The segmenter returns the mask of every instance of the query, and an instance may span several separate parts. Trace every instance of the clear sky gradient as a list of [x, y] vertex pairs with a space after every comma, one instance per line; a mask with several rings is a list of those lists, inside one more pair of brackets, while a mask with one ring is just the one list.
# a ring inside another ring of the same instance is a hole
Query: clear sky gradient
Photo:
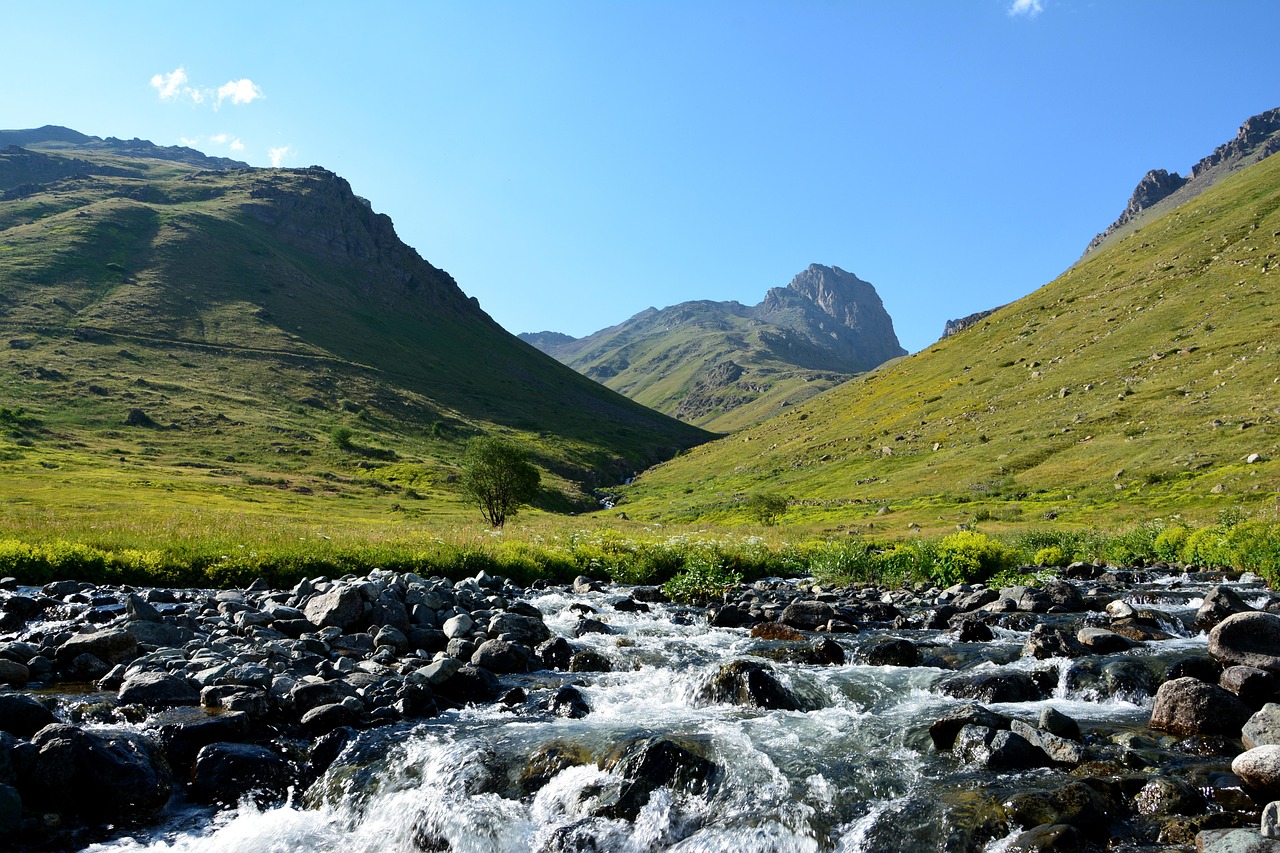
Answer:
[[324, 166], [347, 178], [424, 258], [448, 272], [511, 332], [554, 330], [582, 336], [643, 310], [698, 298], [754, 303], [812, 262], [841, 266], [877, 286], [905, 348], [918, 351], [938, 338], [946, 320], [1019, 298], [1059, 275], [1123, 208], [1134, 185], [1151, 167], [1185, 172], [1254, 114], [1280, 105], [1280, 4], [1271, 0], [966, 0], [642, 2], [227, 2], [210, 4], [60, 1], [5, 4], [0, 128], [58, 124], [90, 134], [184, 144], [258, 165]]

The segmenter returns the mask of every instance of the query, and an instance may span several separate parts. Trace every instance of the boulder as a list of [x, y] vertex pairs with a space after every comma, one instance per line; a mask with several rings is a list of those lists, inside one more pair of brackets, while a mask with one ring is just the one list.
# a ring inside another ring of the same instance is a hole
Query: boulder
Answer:
[[929, 732], [936, 749], [940, 751], [948, 751], [952, 749], [959, 731], [967, 725], [972, 725], [997, 730], [1010, 728], [1010, 719], [975, 703], [966, 703], [950, 709], [931, 724]]
[[803, 630], [813, 631], [833, 620], [838, 619], [834, 608], [829, 603], [813, 600], [801, 600], [792, 602], [785, 607], [779, 619], [782, 623], [791, 627]]
[[367, 622], [364, 597], [358, 587], [344, 584], [335, 586], [326, 592], [312, 596], [302, 608], [307, 620], [319, 627], [336, 627], [344, 632], [365, 627]]
[[216, 743], [200, 748], [192, 770], [190, 795], [196, 802], [233, 806], [246, 796], [251, 796], [260, 805], [281, 800], [295, 776], [289, 762], [265, 747], [240, 743]]
[[143, 672], [129, 676], [120, 687], [117, 696], [118, 701], [124, 704], [138, 704], [149, 708], [198, 705], [200, 700], [200, 692], [184, 678], [160, 672]]
[[563, 685], [555, 694], [549, 704], [549, 709], [555, 716], [572, 719], [579, 719], [586, 716], [590, 713], [590, 705], [580, 691], [572, 685]]
[[1206, 684], [1193, 678], [1187, 677], [1164, 682], [1157, 691], [1149, 727], [1164, 730], [1176, 735], [1220, 734], [1232, 737], [1237, 736], [1250, 716], [1250, 710], [1234, 695], [1218, 686]]
[[532, 648], [551, 638], [552, 633], [541, 618], [509, 612], [504, 612], [496, 616], [490, 621], [487, 633], [493, 638], [500, 638], [507, 634], [510, 639]]
[[499, 684], [495, 675], [489, 671], [471, 664], [460, 666], [452, 676], [435, 687], [438, 694], [459, 704], [479, 704], [494, 701], [499, 694]]
[[1236, 756], [1231, 765], [1232, 772], [1238, 776], [1248, 788], [1266, 795], [1270, 800], [1280, 796], [1280, 745], [1261, 745], [1245, 751]]
[[357, 726], [361, 722], [363, 715], [358, 702], [349, 699], [343, 702], [325, 704], [314, 707], [301, 716], [300, 723], [307, 733], [314, 737], [325, 735], [337, 729]]
[[1229, 616], [1217, 624], [1209, 633], [1208, 651], [1213, 657], [1227, 666], [1236, 665], [1252, 666], [1280, 674], [1280, 616], [1269, 612], [1252, 611]]
[[890, 666], [913, 667], [920, 664], [920, 654], [916, 644], [909, 640], [896, 638], [887, 638], [865, 645], [859, 654], [864, 663], [875, 666]]
[[1204, 812], [1207, 805], [1204, 797], [1196, 787], [1184, 779], [1158, 776], [1148, 781], [1134, 797], [1135, 808], [1138, 813], [1148, 815], [1192, 815]]
[[1073, 781], [1047, 792], [1030, 792], [1014, 795], [1006, 803], [1006, 811], [1010, 822], [1018, 825], [1033, 826], [1048, 824], [1065, 824], [1073, 826], [1088, 838], [1107, 839], [1111, 820], [1111, 810], [1105, 797], [1091, 786], [1081, 781]]
[[15, 686], [25, 685], [30, 679], [30, 670], [26, 665], [4, 658], [0, 658], [0, 684], [7, 684]]
[[1219, 679], [1219, 685], [1238, 696], [1243, 702], [1253, 708], [1259, 708], [1269, 700], [1276, 698], [1278, 684], [1276, 674], [1256, 667], [1240, 665], [1234, 665], [1224, 669]]
[[1209, 631], [1226, 618], [1238, 613], [1254, 611], [1231, 587], [1219, 585], [1212, 588], [1205, 596], [1194, 618], [1194, 625], [1198, 630]]
[[688, 739], [677, 740], [669, 737], [635, 738], [618, 745], [600, 760], [599, 767], [622, 777], [624, 783], [616, 800], [601, 810], [602, 816], [634, 821], [654, 790], [665, 786], [681, 793], [704, 794], [712, 786], [718, 766], [699, 753], [703, 745]]
[[1253, 714], [1242, 728], [1241, 736], [1244, 746], [1248, 749], [1264, 745], [1280, 745], [1280, 704], [1267, 703], [1258, 711]]
[[1084, 850], [1084, 840], [1077, 828], [1067, 824], [1041, 824], [1020, 833], [1004, 849], [1005, 853], [1079, 853]]
[[573, 654], [573, 650], [568, 641], [561, 637], [556, 637], [538, 645], [535, 650], [535, 657], [545, 669], [558, 669], [563, 670], [568, 669]]
[[1046, 755], [1037, 747], [1018, 734], [1010, 730], [995, 730], [981, 726], [965, 725], [957, 735], [953, 751], [962, 761], [993, 770], [1019, 770], [1042, 766], [1048, 763]]
[[24, 694], [0, 693], [0, 730], [21, 738], [29, 738], [43, 728], [57, 722], [53, 712], [32, 697]]
[[569, 662], [568, 671], [573, 673], [582, 672], [612, 672], [612, 664], [609, 658], [602, 653], [588, 649], [573, 654]]
[[57, 649], [55, 657], [57, 663], [64, 668], [74, 663], [79, 656], [87, 654], [108, 665], [131, 662], [139, 655], [138, 640], [125, 629], [109, 629], [93, 633], [73, 635]]
[[503, 674], [525, 672], [528, 668], [529, 657], [527, 648], [518, 643], [502, 639], [490, 639], [481, 643], [471, 657], [471, 663], [495, 673]]
[[800, 704], [792, 693], [778, 681], [770, 667], [757, 661], [736, 660], [723, 665], [701, 692], [699, 697], [705, 702], [723, 704], [746, 705], [769, 709], [800, 710]]
[[1039, 623], [1032, 629], [1022, 651], [1022, 656], [1040, 659], [1059, 657], [1077, 657], [1086, 653], [1084, 646], [1068, 631], [1062, 628], [1044, 623]]
[[1083, 627], [1077, 632], [1076, 639], [1084, 649], [1093, 654], [1110, 654], [1125, 651], [1133, 647], [1134, 642], [1121, 634], [1106, 629], [1094, 627]]
[[967, 673], [951, 677], [937, 686], [938, 690], [945, 695], [987, 703], [1029, 702], [1046, 698], [1047, 692], [1027, 673], [1014, 670], [1003, 671]]

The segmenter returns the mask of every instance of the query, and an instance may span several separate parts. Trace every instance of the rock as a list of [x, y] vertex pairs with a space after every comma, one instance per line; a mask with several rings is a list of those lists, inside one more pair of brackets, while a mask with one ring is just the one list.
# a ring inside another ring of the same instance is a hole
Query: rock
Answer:
[[451, 640], [458, 639], [464, 639], [470, 635], [474, 627], [474, 621], [471, 616], [464, 614], [458, 614], [451, 617], [444, 622], [442, 629], [447, 637]]
[[1100, 674], [1109, 695], [1115, 697], [1126, 699], [1140, 704], [1156, 691], [1156, 678], [1143, 660], [1132, 657], [1121, 657], [1107, 663], [1101, 667]]
[[498, 674], [524, 672], [528, 669], [529, 655], [525, 647], [517, 643], [501, 639], [489, 639], [479, 645], [471, 658], [471, 663]]
[[138, 704], [147, 707], [164, 707], [198, 705], [200, 700], [199, 691], [189, 683], [186, 679], [160, 672], [142, 672], [128, 677], [118, 690], [117, 699], [123, 704]]
[[1124, 651], [1133, 647], [1133, 641], [1126, 637], [1109, 630], [1093, 627], [1083, 627], [1077, 633], [1076, 638], [1082, 647], [1093, 654], [1110, 654]]
[[712, 762], [690, 748], [701, 745], [686, 739], [678, 740], [666, 737], [636, 738], [618, 745], [599, 761], [600, 768], [614, 773], [626, 780], [615, 802], [601, 810], [602, 816], [634, 821], [654, 790], [659, 787], [667, 787], [679, 792], [702, 794], [708, 791], [718, 767]]
[[138, 642], [129, 632], [122, 629], [109, 629], [89, 634], [78, 634], [71, 637], [57, 649], [55, 658], [60, 667], [65, 668], [81, 655], [87, 654], [108, 665], [131, 662], [138, 656]]
[[303, 714], [317, 707], [328, 704], [340, 703], [343, 699], [357, 696], [355, 688], [341, 680], [331, 680], [329, 681], [300, 681], [292, 687], [289, 694], [295, 710]]
[[1238, 696], [1245, 704], [1257, 709], [1271, 699], [1276, 698], [1278, 682], [1275, 674], [1256, 667], [1238, 665], [1225, 668], [1219, 679], [1219, 685]]
[[709, 623], [712, 627], [733, 628], [749, 627], [761, 621], [747, 610], [734, 605], [725, 605], [716, 609]]
[[1075, 827], [1065, 824], [1042, 824], [1020, 833], [1004, 849], [1005, 853], [1080, 853], [1084, 848], [1084, 841], [1080, 833]]
[[163, 618], [156, 608], [135, 593], [129, 593], [126, 597], [126, 616], [129, 621], [144, 621], [158, 623], [163, 622]]
[[337, 729], [356, 726], [361, 723], [363, 715], [361, 711], [348, 704], [351, 700], [320, 705], [310, 709], [300, 718], [300, 723], [307, 732], [314, 737], [327, 734]]
[[1192, 815], [1202, 813], [1207, 805], [1204, 797], [1194, 785], [1182, 779], [1159, 776], [1148, 781], [1134, 798], [1135, 807], [1138, 813], [1148, 815]]
[[1074, 766], [1084, 762], [1085, 754], [1083, 747], [1075, 741], [1064, 738], [1047, 731], [1042, 731], [1020, 720], [1011, 720], [1009, 729], [1040, 750], [1050, 762]]
[[1019, 734], [1009, 730], [995, 730], [981, 726], [965, 725], [958, 733], [953, 751], [962, 761], [995, 770], [1018, 770], [1041, 766], [1047, 763], [1045, 754]]
[[590, 712], [590, 706], [580, 691], [572, 685], [564, 685], [556, 692], [549, 705], [549, 709], [555, 716], [572, 719], [578, 719], [587, 716]]
[[326, 592], [311, 597], [302, 608], [307, 620], [319, 627], [337, 627], [345, 633], [364, 627], [368, 624], [365, 611], [365, 599], [358, 587], [344, 584], [335, 586]]
[[15, 832], [20, 828], [22, 820], [22, 803], [20, 795], [16, 789], [7, 784], [0, 784], [0, 839]]
[[574, 637], [581, 637], [588, 634], [601, 634], [610, 635], [614, 634], [613, 629], [602, 621], [591, 618], [581, 618], [574, 628]]
[[1209, 631], [1226, 618], [1237, 613], [1252, 612], [1252, 608], [1230, 587], [1219, 585], [1212, 588], [1205, 596], [1195, 616], [1194, 625], [1198, 630]]
[[865, 664], [876, 666], [892, 666], [911, 667], [919, 665], [920, 661], [919, 651], [915, 643], [905, 639], [887, 638], [870, 643], [862, 649], [860, 656]]
[[1272, 801], [1264, 808], [1260, 823], [1260, 830], [1263, 837], [1271, 839], [1280, 839], [1280, 801]]
[[1170, 666], [1164, 680], [1171, 680], [1184, 677], [1192, 677], [1204, 682], [1212, 684], [1218, 684], [1223, 668], [1221, 664], [1207, 655], [1196, 655], [1179, 660]]
[[[528, 761], [520, 775], [520, 788], [526, 795], [532, 795], [545, 786], [550, 780], [563, 771], [571, 767], [587, 765], [591, 760], [589, 752], [580, 746], [559, 741], [555, 741], [540, 748]], [[571, 849], [590, 849], [588, 848], [567, 848]]]
[[967, 703], [950, 709], [930, 725], [929, 733], [937, 751], [948, 751], [952, 749], [959, 731], [967, 725], [971, 725], [996, 730], [1006, 729], [1010, 727], [1010, 719], [975, 703]]
[[163, 724], [158, 731], [159, 741], [171, 765], [177, 768], [189, 769], [201, 747], [214, 743], [252, 738], [252, 726], [249, 717], [243, 713], [230, 712], [212, 716], [204, 716]]
[[557, 637], [539, 644], [535, 650], [535, 657], [545, 669], [568, 669], [570, 661], [573, 655], [573, 649], [563, 637]]
[[1245, 665], [1280, 673], [1280, 617], [1272, 613], [1255, 611], [1230, 615], [1215, 626], [1209, 633], [1208, 652], [1216, 659], [1226, 665]]
[[1280, 745], [1280, 704], [1267, 703], [1258, 711], [1253, 714], [1242, 728], [1241, 735], [1242, 741], [1246, 749], [1264, 745]]
[[18, 789], [26, 806], [50, 812], [117, 821], [130, 821], [152, 817], [168, 802], [172, 791], [171, 771], [159, 751], [146, 736], [133, 732], [111, 731], [87, 732], [68, 725], [57, 724], [46, 727], [32, 737], [35, 754], [26, 761], [19, 775]]
[[1248, 750], [1236, 756], [1231, 765], [1231, 769], [1244, 783], [1249, 788], [1272, 797], [1280, 796], [1280, 745], [1261, 745]]
[[770, 667], [757, 661], [735, 660], [722, 666], [700, 693], [700, 698], [707, 703], [745, 705], [769, 709], [800, 710], [800, 704], [792, 693], [778, 681]]
[[1022, 651], [1022, 656], [1040, 659], [1059, 657], [1077, 657], [1086, 653], [1084, 647], [1074, 636], [1064, 629], [1044, 623], [1039, 623], [1034, 626]]
[[1060, 737], [1078, 741], [1082, 736], [1078, 725], [1075, 720], [1051, 707], [1044, 707], [1039, 718], [1039, 728]]
[[1164, 730], [1176, 735], [1221, 734], [1236, 737], [1250, 716], [1250, 710], [1234, 695], [1215, 685], [1210, 685], [1188, 677], [1165, 682], [1158, 690], [1150, 721], [1150, 727]]
[[838, 617], [833, 607], [826, 602], [810, 600], [793, 601], [785, 607], [780, 617], [779, 621], [788, 626], [803, 630], [814, 631]]
[[0, 693], [0, 730], [21, 738], [29, 738], [44, 727], [56, 723], [57, 719], [49, 709], [32, 697], [24, 694]]
[[1046, 691], [1027, 673], [1019, 671], [987, 672], [967, 673], [951, 677], [937, 686], [938, 690], [945, 695], [987, 703], [1028, 702], [1046, 698]]
[[30, 671], [27, 666], [4, 658], [0, 658], [0, 684], [9, 684], [15, 686], [24, 686], [30, 679]]
[[505, 634], [510, 639], [532, 648], [551, 638], [552, 634], [542, 619], [510, 612], [500, 614], [490, 621], [488, 633], [491, 638], [502, 638]]
[[1248, 829], [1230, 829], [1226, 830], [1205, 830], [1196, 835], [1196, 848], [1199, 853], [1280, 853], [1280, 842], [1263, 837], [1259, 831]]
[[1017, 825], [1034, 826], [1045, 824], [1067, 824], [1073, 826], [1088, 838], [1107, 839], [1110, 820], [1110, 809], [1104, 796], [1084, 782], [1073, 781], [1051, 791], [1016, 794], [1005, 803], [1009, 821]]
[[460, 666], [452, 676], [435, 687], [437, 694], [463, 705], [490, 702], [497, 698], [500, 692], [498, 680], [491, 672], [471, 664]]
[[240, 743], [216, 743], [201, 748], [193, 766], [190, 790], [191, 798], [200, 803], [234, 806], [245, 796], [250, 796], [261, 805], [281, 800], [294, 777], [293, 769], [286, 760], [265, 747]]
[[961, 618], [956, 625], [956, 639], [962, 642], [989, 642], [994, 639], [994, 635], [990, 627], [979, 618]]
[[569, 662], [568, 671], [573, 673], [582, 672], [612, 672], [612, 664], [609, 658], [604, 654], [588, 649], [573, 654]]

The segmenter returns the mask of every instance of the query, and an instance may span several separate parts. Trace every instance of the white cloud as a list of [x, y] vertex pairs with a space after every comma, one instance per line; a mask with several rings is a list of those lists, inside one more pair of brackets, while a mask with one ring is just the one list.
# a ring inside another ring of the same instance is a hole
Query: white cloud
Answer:
[[1043, 6], [1041, 0], [1014, 0], [1008, 11], [1009, 16], [1020, 16], [1035, 17], [1043, 11]]
[[226, 144], [230, 141], [230, 137], [225, 133], [221, 133], [210, 137], [211, 141], [218, 144]]
[[246, 104], [263, 97], [262, 90], [248, 78], [243, 78], [237, 81], [230, 81], [217, 88], [217, 101], [218, 105], [228, 98], [235, 104]]
[[151, 79], [151, 86], [158, 90], [159, 97], [163, 100], [175, 100], [181, 95], [192, 90], [184, 85], [188, 82], [188, 77], [183, 68], [180, 67], [168, 74], [156, 74]]
[[182, 146], [189, 147], [195, 147], [199, 142], [199, 138], [179, 137], [179, 142]]
[[236, 152], [243, 151], [245, 147], [243, 143], [239, 139], [235, 139], [231, 141], [230, 146], [231, 150]]
[[283, 159], [287, 156], [292, 154], [291, 146], [284, 146], [269, 149], [269, 157], [273, 167], [280, 167]]

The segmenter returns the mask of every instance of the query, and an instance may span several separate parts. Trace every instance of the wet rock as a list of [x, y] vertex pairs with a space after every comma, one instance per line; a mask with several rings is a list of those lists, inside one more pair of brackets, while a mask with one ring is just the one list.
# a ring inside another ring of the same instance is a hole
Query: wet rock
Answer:
[[525, 672], [528, 668], [529, 657], [527, 648], [518, 643], [500, 639], [489, 639], [479, 645], [471, 658], [471, 663], [498, 674]]
[[1086, 653], [1084, 646], [1070, 633], [1065, 629], [1040, 622], [1033, 628], [1023, 648], [1022, 656], [1043, 659], [1057, 657], [1077, 657]]
[[1059, 764], [1074, 766], [1084, 762], [1085, 752], [1080, 743], [1037, 728], [1027, 723], [1017, 720], [1012, 720], [1009, 729], [1040, 750], [1048, 761]]
[[767, 709], [800, 710], [800, 704], [792, 693], [778, 681], [770, 667], [757, 661], [735, 660], [722, 666], [700, 693], [702, 701], [715, 704], [748, 705]]
[[1164, 682], [1158, 690], [1149, 726], [1178, 735], [1219, 734], [1236, 736], [1250, 716], [1250, 711], [1237, 697], [1222, 688], [1187, 677]]
[[1241, 736], [1244, 746], [1248, 749], [1264, 745], [1280, 745], [1280, 704], [1267, 703], [1258, 711], [1253, 714], [1242, 728]]
[[1249, 749], [1235, 757], [1231, 765], [1232, 772], [1238, 776], [1248, 788], [1272, 798], [1280, 797], [1280, 745], [1263, 745]]
[[7, 684], [15, 686], [25, 685], [30, 679], [30, 671], [27, 666], [4, 658], [0, 658], [0, 684]]
[[1255, 611], [1230, 615], [1210, 630], [1208, 650], [1210, 655], [1227, 666], [1234, 665], [1252, 666], [1280, 674], [1280, 617], [1272, 613]]
[[1045, 754], [1019, 734], [1009, 730], [995, 730], [981, 726], [965, 725], [958, 734], [952, 751], [964, 762], [995, 770], [1018, 770], [1041, 766], [1047, 763]]
[[846, 662], [846, 655], [843, 647], [837, 642], [829, 638], [819, 638], [810, 644], [811, 662], [817, 665], [839, 666]]
[[1225, 668], [1219, 679], [1219, 685], [1238, 696], [1246, 704], [1253, 708], [1259, 708], [1269, 700], [1276, 698], [1278, 682], [1275, 674], [1256, 667], [1238, 665]]
[[994, 635], [989, 625], [977, 618], [963, 618], [956, 623], [956, 639], [962, 642], [989, 642], [994, 639]]
[[1161, 776], [1152, 779], [1146, 783], [1134, 798], [1135, 809], [1138, 813], [1148, 815], [1192, 815], [1202, 813], [1207, 805], [1203, 796], [1197, 788], [1186, 780]]
[[358, 701], [349, 699], [342, 702], [325, 704], [314, 707], [301, 716], [300, 723], [305, 731], [314, 737], [326, 734], [337, 729], [357, 726], [362, 722], [363, 712]]
[[281, 800], [294, 777], [293, 767], [286, 760], [265, 747], [240, 743], [216, 743], [200, 748], [193, 767], [189, 794], [195, 801], [209, 804], [234, 805], [246, 796], [250, 796], [261, 805]]
[[1015, 837], [1005, 849], [1005, 853], [1079, 853], [1084, 850], [1084, 839], [1075, 827], [1065, 824], [1043, 824], [1027, 830]]
[[207, 745], [220, 742], [252, 739], [252, 726], [249, 718], [243, 713], [231, 712], [213, 716], [200, 716], [162, 724], [157, 733], [160, 744], [171, 766], [175, 768], [189, 769], [200, 749]]
[[574, 593], [579, 595], [601, 591], [605, 588], [603, 583], [583, 575], [576, 576], [572, 583], [572, 589]]
[[563, 637], [557, 637], [539, 644], [535, 650], [535, 657], [545, 669], [568, 669], [573, 654], [573, 650], [569, 643]]
[[631, 740], [617, 746], [601, 759], [599, 766], [622, 777], [625, 781], [616, 801], [601, 810], [602, 816], [635, 820], [641, 808], [648, 803], [650, 794], [659, 787], [667, 787], [679, 792], [699, 795], [708, 792], [718, 766], [690, 747], [700, 746], [689, 741], [678, 742], [674, 738], [654, 737]]
[[491, 637], [500, 638], [504, 637], [532, 648], [551, 638], [552, 633], [540, 616], [536, 617], [513, 612], [505, 612], [497, 615], [490, 621], [488, 632]]
[[1139, 703], [1156, 692], [1156, 678], [1144, 661], [1136, 658], [1125, 657], [1110, 661], [1101, 667], [1100, 676], [1109, 696], [1125, 699]]
[[609, 658], [604, 654], [588, 649], [573, 654], [569, 662], [568, 671], [573, 673], [586, 672], [612, 672], [612, 664]]
[[356, 696], [356, 690], [344, 681], [335, 679], [327, 681], [300, 681], [292, 687], [289, 694], [294, 707], [300, 714], [322, 705], [337, 703], [348, 697]]
[[664, 603], [670, 600], [658, 587], [646, 586], [638, 586], [632, 589], [631, 597], [637, 601], [653, 604], [654, 603]]
[[739, 628], [752, 626], [761, 620], [748, 610], [734, 605], [727, 605], [718, 608], [714, 608], [709, 623], [712, 627], [733, 628]]
[[1195, 615], [1193, 624], [1198, 630], [1209, 631], [1226, 618], [1238, 613], [1254, 611], [1231, 587], [1219, 585], [1212, 588], [1205, 596]]
[[20, 769], [17, 787], [24, 804], [50, 812], [117, 821], [130, 821], [152, 817], [167, 803], [172, 791], [172, 774], [161, 753], [147, 737], [135, 732], [108, 731], [90, 732], [56, 723], [43, 729], [31, 739], [36, 750]]
[[801, 631], [778, 622], [765, 622], [753, 626], [749, 635], [754, 639], [758, 639], [799, 642], [804, 640], [805, 636]]
[[497, 678], [489, 671], [470, 664], [460, 667], [455, 674], [435, 688], [439, 695], [463, 705], [490, 702], [498, 697], [500, 690]]
[[874, 666], [891, 666], [912, 667], [920, 664], [920, 654], [916, 644], [906, 639], [892, 638], [887, 638], [870, 643], [862, 648], [859, 655], [863, 663]]
[[186, 679], [160, 672], [142, 672], [127, 677], [119, 689], [117, 700], [123, 704], [136, 704], [151, 708], [193, 705], [199, 704], [201, 694]]
[[21, 825], [22, 817], [22, 804], [20, 795], [16, 789], [7, 784], [0, 783], [0, 840], [18, 830]]
[[1223, 668], [1219, 662], [1206, 655], [1196, 655], [1179, 660], [1170, 666], [1166, 675], [1166, 680], [1173, 680], [1178, 678], [1189, 677], [1211, 684], [1218, 684]]
[[987, 703], [1000, 703], [1036, 701], [1047, 697], [1047, 692], [1027, 673], [1019, 671], [966, 673], [952, 677], [938, 685], [939, 691], [945, 695]]
[[1219, 829], [1200, 831], [1196, 837], [1196, 848], [1199, 853], [1280, 853], [1280, 842], [1263, 837], [1259, 831], [1251, 829]]
[[1263, 837], [1271, 839], [1280, 839], [1280, 801], [1272, 801], [1264, 808], [1260, 824], [1260, 830]]
[[830, 621], [837, 619], [837, 615], [833, 607], [826, 602], [811, 600], [801, 600], [792, 602], [785, 607], [779, 620], [784, 624], [801, 630], [814, 631], [824, 626]]
[[556, 692], [549, 705], [549, 709], [555, 716], [573, 719], [583, 718], [590, 713], [590, 706], [586, 699], [578, 689], [571, 685], [564, 685]]
[[968, 725], [997, 730], [1010, 728], [1010, 719], [975, 703], [967, 703], [952, 708], [932, 723], [929, 729], [930, 736], [936, 749], [940, 751], [950, 751], [961, 729]]
[[1018, 825], [1033, 826], [1048, 824], [1065, 824], [1073, 826], [1088, 838], [1103, 839], [1107, 838], [1111, 815], [1111, 810], [1105, 797], [1091, 786], [1081, 781], [1074, 781], [1048, 792], [1030, 792], [1014, 795], [1005, 803], [1010, 822]]
[[615, 633], [610, 626], [599, 620], [591, 618], [581, 618], [574, 628], [574, 637], [580, 637], [590, 634], [600, 634], [611, 635]]
[[1039, 718], [1039, 728], [1057, 736], [1071, 740], [1079, 740], [1081, 736], [1080, 728], [1075, 720], [1051, 707], [1044, 707]]
[[563, 741], [554, 741], [538, 749], [529, 759], [520, 775], [520, 788], [527, 795], [533, 794], [542, 788], [554, 777], [570, 767], [581, 766], [591, 763], [591, 757], [588, 751], [581, 746]]
[[1076, 639], [1084, 649], [1091, 653], [1104, 655], [1125, 651], [1133, 647], [1134, 642], [1128, 638], [1113, 631], [1094, 627], [1084, 627], [1077, 632]]
[[56, 723], [57, 719], [49, 709], [32, 697], [24, 694], [0, 693], [0, 730], [21, 738], [29, 738], [44, 727]]

